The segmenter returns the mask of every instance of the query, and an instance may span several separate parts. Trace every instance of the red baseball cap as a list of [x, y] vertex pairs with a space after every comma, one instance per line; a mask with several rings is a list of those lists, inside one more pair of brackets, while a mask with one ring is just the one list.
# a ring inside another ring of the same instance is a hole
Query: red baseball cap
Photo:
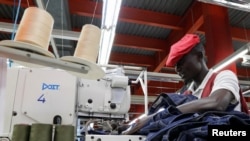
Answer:
[[198, 35], [194, 34], [187, 34], [183, 37], [177, 42], [171, 46], [167, 61], [166, 62], [166, 66], [171, 67], [175, 66], [178, 61], [194, 47], [200, 42], [200, 39]]

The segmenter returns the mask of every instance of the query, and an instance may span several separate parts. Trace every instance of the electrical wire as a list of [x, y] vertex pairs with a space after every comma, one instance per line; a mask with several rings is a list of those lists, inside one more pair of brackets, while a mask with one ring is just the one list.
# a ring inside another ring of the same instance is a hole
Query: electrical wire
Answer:
[[96, 2], [93, 14], [91, 22], [92, 25], [93, 23], [93, 22], [96, 11], [98, 0], [96, 0]]
[[14, 0], [13, 4], [14, 2], [13, 7], [12, 13], [13, 15], [12, 20], [14, 23], [15, 19], [15, 15], [14, 17], [15, 13], [15, 9], [16, 1]]
[[48, 0], [45, 7], [45, 9], [46, 11], [49, 3], [49, 0]]
[[[20, 10], [21, 0], [19, 0], [18, 7], [17, 8], [17, 12], [15, 16], [15, 19], [13, 27], [13, 31], [11, 36], [11, 40], [15, 40], [14, 39], [16, 28], [17, 20], [19, 13]], [[15, 0], [14, 0], [14, 4], [15, 2]], [[13, 13], [13, 15], [14, 15], [14, 14]]]
[[27, 0], [28, 8], [29, 6], [29, 0]]
[[[64, 24], [63, 26], [63, 19], [64, 21], [63, 16], [64, 16], [63, 13], [63, 1], [61, 1], [61, 11], [62, 9], [61, 16], [61, 20], [62, 30], [61, 34], [63, 38], [64, 32], [64, 27], [63, 29]], [[64, 56], [64, 40], [62, 37], [62, 46], [61, 44], [62, 48], [62, 56]]]

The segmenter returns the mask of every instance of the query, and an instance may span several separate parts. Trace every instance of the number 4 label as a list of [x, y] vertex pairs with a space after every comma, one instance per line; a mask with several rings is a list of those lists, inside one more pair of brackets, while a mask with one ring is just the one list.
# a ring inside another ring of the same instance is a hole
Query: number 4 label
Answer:
[[43, 93], [37, 100], [39, 102], [45, 103], [46, 99], [45, 101], [45, 98]]

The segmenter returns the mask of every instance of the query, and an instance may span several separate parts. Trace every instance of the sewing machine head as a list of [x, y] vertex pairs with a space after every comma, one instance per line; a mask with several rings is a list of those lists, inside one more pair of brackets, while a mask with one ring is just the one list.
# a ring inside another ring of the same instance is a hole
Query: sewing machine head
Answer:
[[78, 90], [79, 102], [79, 114], [80, 116], [91, 117], [114, 118], [123, 118], [123, 119], [127, 118], [127, 114], [130, 108], [131, 98], [130, 88], [129, 84], [129, 80], [127, 76], [125, 76], [123, 71], [120, 67], [116, 69], [108, 70], [107, 69], [106, 74], [103, 78], [96, 80], [92, 80], [80, 79], [79, 84]]

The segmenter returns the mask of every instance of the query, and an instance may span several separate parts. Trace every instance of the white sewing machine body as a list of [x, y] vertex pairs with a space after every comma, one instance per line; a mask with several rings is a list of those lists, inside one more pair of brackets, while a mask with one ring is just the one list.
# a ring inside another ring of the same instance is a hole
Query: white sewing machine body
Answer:
[[101, 79], [96, 80], [92, 80], [80, 79], [79, 84], [78, 90], [79, 96], [79, 107], [78, 112], [79, 110], [79, 116], [90, 117], [95, 117], [116, 118], [120, 118], [122, 119], [127, 118], [127, 114], [130, 108], [131, 98], [130, 87], [128, 84], [128, 77], [127, 77], [122, 74], [117, 75], [117, 72], [111, 72], [105, 76]]
[[18, 69], [8, 69], [7, 74], [7, 85], [5, 99], [1, 99], [4, 105], [1, 109], [3, 115], [1, 120], [2, 124], [0, 124], [0, 136], [7, 137], [11, 137], [11, 133], [15, 124], [21, 124], [44, 123], [53, 124], [53, 121], [61, 122], [61, 124], [70, 124], [74, 125], [76, 121], [77, 116], [75, 111], [76, 103], [77, 78], [65, 72], [66, 71], [47, 69]]
[[[78, 117], [89, 118], [98, 117], [110, 119], [125, 119], [129, 117], [127, 115], [130, 108], [130, 87], [128, 84], [128, 77], [127, 77], [120, 73], [114, 72], [108, 74], [103, 78], [99, 80], [92, 80], [80, 79], [65, 71], [52, 69], [28, 68], [9, 68], [7, 72], [6, 93], [0, 101], [4, 105], [0, 107], [0, 141], [4, 141], [6, 139], [11, 139], [13, 128], [15, 124], [28, 124], [37, 123], [60, 124], [74, 125], [78, 129]], [[98, 138], [104, 138], [110, 141], [110, 135], [98, 136]], [[117, 138], [127, 138], [120, 135], [111, 135]], [[86, 136], [86, 140], [88, 140], [89, 136]], [[97, 135], [91, 135], [92, 137]], [[141, 141], [141, 138], [137, 139]]]

